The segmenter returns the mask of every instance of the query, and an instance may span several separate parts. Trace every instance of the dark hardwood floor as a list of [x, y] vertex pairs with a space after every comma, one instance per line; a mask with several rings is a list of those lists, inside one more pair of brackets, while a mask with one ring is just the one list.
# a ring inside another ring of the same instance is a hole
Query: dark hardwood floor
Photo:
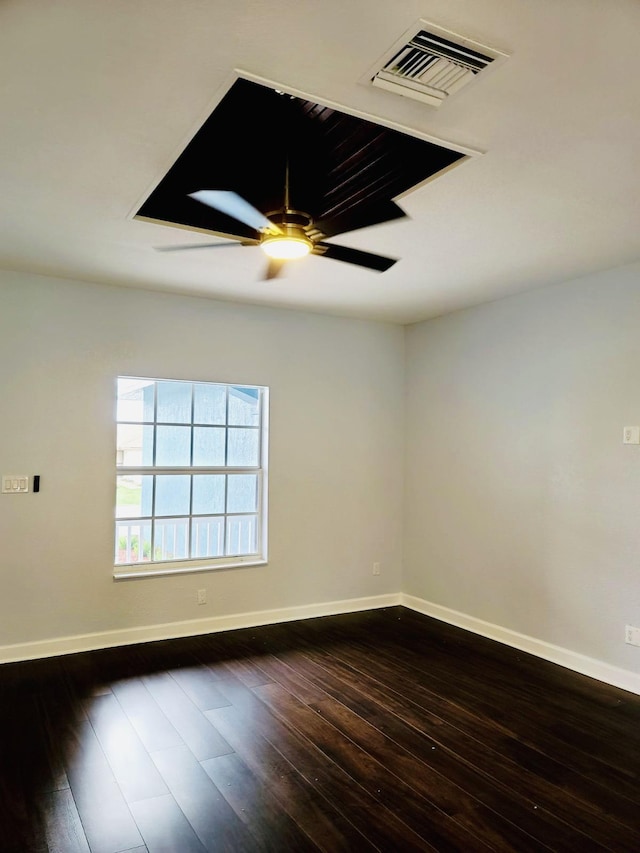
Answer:
[[399, 607], [0, 666], [0, 850], [4, 853], [117, 853], [217, 851], [490, 851], [572, 851], [640, 851], [640, 698]]

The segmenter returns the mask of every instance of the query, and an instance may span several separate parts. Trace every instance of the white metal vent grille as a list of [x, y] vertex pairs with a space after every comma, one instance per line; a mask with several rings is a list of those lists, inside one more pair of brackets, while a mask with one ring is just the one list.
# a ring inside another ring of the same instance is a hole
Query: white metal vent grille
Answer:
[[391, 55], [370, 79], [375, 86], [437, 106], [450, 96], [475, 79], [478, 74], [487, 68], [498, 58], [507, 56], [494, 49], [483, 46], [431, 25], [428, 30], [421, 26], [394, 46]]

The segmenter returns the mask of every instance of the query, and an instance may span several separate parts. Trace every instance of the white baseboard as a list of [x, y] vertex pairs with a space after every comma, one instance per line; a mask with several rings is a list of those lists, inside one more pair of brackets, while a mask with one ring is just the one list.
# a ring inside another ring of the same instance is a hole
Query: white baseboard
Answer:
[[401, 597], [398, 593], [278, 609], [252, 612], [123, 629], [10, 645], [0, 646], [0, 664], [48, 657], [125, 645], [178, 638], [324, 616], [333, 615], [399, 605]]
[[633, 693], [640, 695], [640, 674], [623, 669], [526, 635], [522, 634], [425, 600], [405, 594], [401, 594], [401, 605], [418, 612], [512, 647], [567, 668], [571, 670]]
[[616, 687], [640, 695], [640, 674], [629, 671], [505, 628], [402, 592], [383, 595], [278, 609], [251, 612], [130, 628], [9, 645], [0, 646], [0, 664], [42, 658], [119, 646], [199, 635], [318, 617], [334, 615], [400, 605], [541, 658]]

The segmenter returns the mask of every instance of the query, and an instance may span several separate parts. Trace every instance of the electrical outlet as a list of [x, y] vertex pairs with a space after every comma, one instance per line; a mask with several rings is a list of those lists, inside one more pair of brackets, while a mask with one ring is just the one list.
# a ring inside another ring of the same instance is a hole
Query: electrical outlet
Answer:
[[381, 567], [380, 562], [374, 562], [373, 565], [373, 569], [372, 571], [373, 575], [380, 575], [381, 573]]
[[627, 625], [625, 628], [625, 643], [636, 646], [640, 646], [640, 628]]
[[206, 604], [206, 589], [201, 589], [197, 591], [197, 603], [198, 605], [202, 605]]
[[625, 426], [623, 429], [623, 444], [640, 444], [640, 426]]

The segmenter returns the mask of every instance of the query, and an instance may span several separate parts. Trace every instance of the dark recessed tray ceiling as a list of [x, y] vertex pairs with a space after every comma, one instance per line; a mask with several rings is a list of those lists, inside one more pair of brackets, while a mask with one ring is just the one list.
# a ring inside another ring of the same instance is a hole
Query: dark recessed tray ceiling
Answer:
[[200, 189], [233, 190], [266, 215], [283, 207], [286, 169], [289, 165], [289, 207], [308, 213], [326, 237], [404, 216], [402, 210], [391, 200], [464, 157], [462, 153], [330, 108], [239, 77], [136, 214], [140, 217], [239, 237], [256, 238], [255, 230], [187, 196]]

